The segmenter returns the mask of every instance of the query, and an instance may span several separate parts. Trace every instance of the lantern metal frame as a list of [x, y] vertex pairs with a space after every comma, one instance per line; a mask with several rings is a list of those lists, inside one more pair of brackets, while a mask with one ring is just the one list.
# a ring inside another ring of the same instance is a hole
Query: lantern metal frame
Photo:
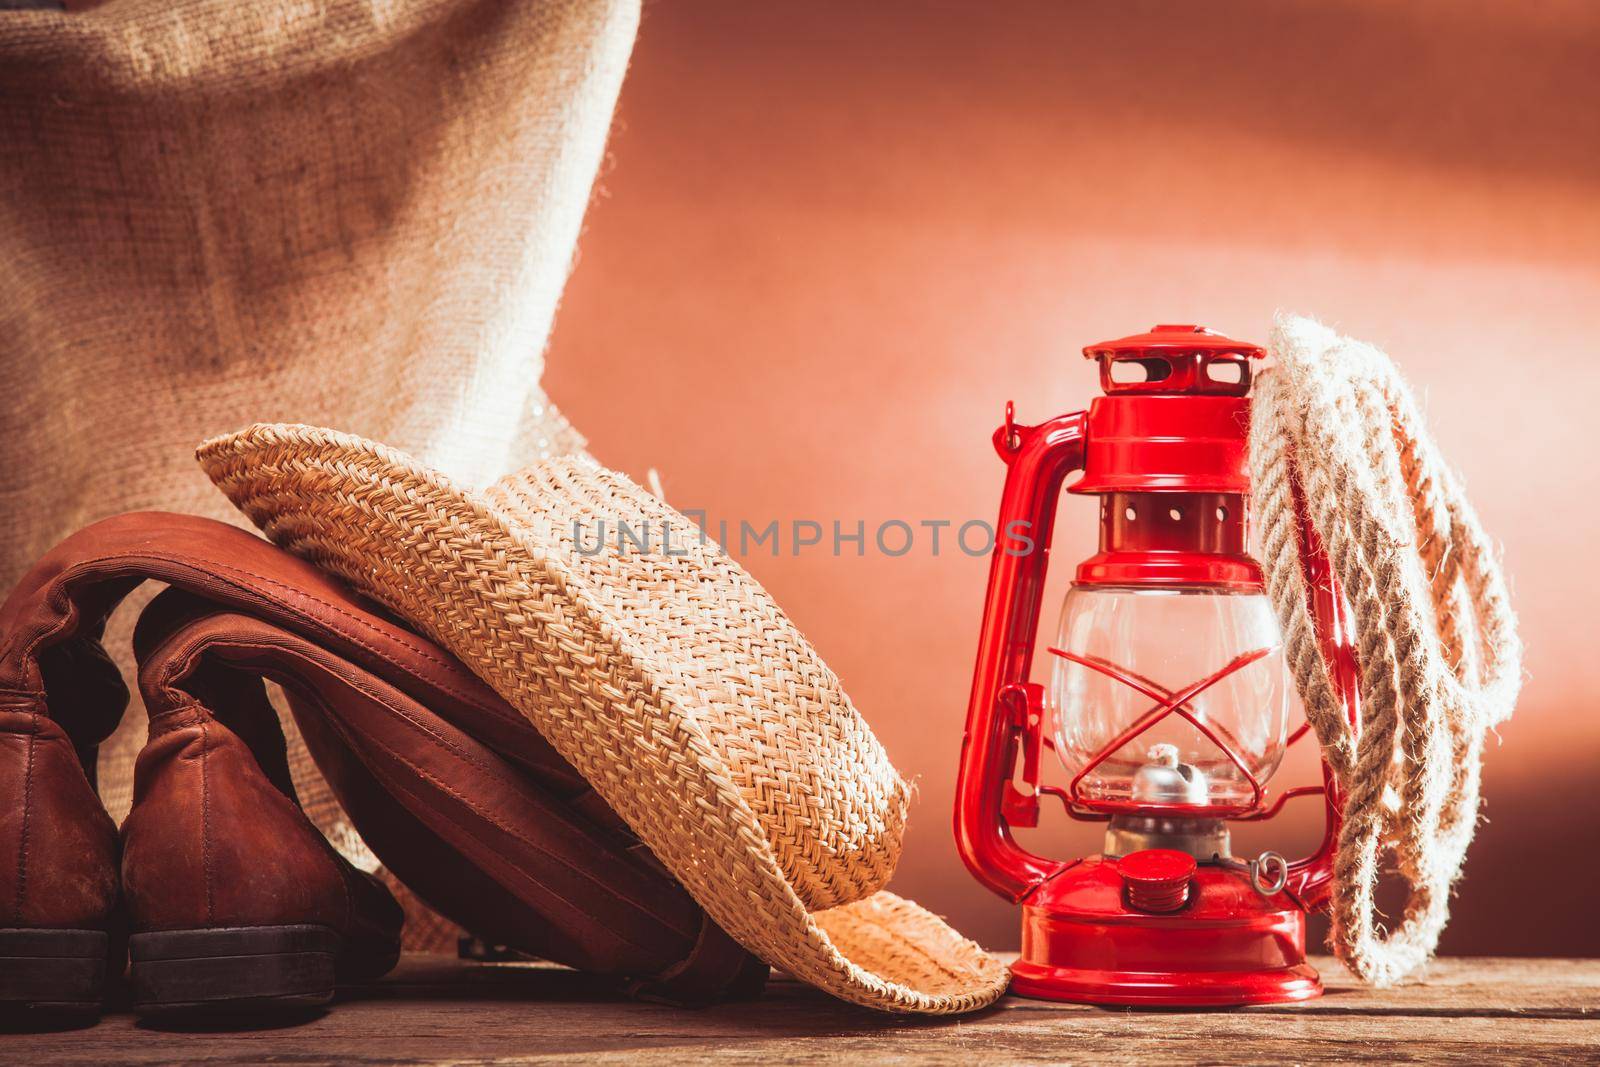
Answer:
[[[1189, 326], [1160, 326], [1145, 334], [1084, 348], [1085, 357], [1099, 361], [1103, 392], [1090, 407], [1033, 426], [1018, 424], [1011, 403], [992, 441], [1007, 470], [997, 531], [1027, 537], [1028, 552], [1002, 542], [994, 549], [957, 786], [954, 826], [958, 852], [980, 883], [1023, 908], [1022, 955], [1013, 966], [1013, 990], [1027, 995], [1108, 1004], [1225, 1005], [1306, 999], [1321, 992], [1320, 981], [1305, 959], [1305, 914], [1326, 901], [1340, 825], [1341, 791], [1324, 760], [1321, 784], [1291, 787], [1272, 796], [1238, 753], [1236, 740], [1186, 707], [1199, 693], [1275, 651], [1269, 647], [1247, 651], [1205, 677], [1173, 690], [1118, 664], [1052, 647], [1048, 650], [1126, 684], [1153, 701], [1152, 707], [1095, 752], [1064, 789], [1042, 782], [1041, 753], [1054, 747], [1042, 685], [1029, 681], [1056, 510], [1068, 474], [1083, 472], [1069, 491], [1082, 494], [1161, 494], [1164, 499], [1238, 498], [1238, 506], [1204, 534], [1191, 524], [1153, 539], [1118, 524], [1112, 508], [1102, 507], [1101, 551], [1077, 567], [1079, 584], [1184, 587], [1261, 591], [1260, 568], [1244, 551], [1249, 485], [1246, 445], [1250, 364], [1266, 355], [1260, 348]], [[1265, 886], [1255, 871], [1224, 856], [1201, 857], [1180, 909], [1156, 914], [1136, 906], [1119, 866], [1126, 857], [1044, 858], [1018, 844], [1011, 829], [1038, 826], [1042, 796], [1056, 797], [1073, 820], [1106, 821], [1122, 815], [1260, 822], [1277, 816], [1290, 799], [1321, 794], [1326, 821], [1320, 845]], [[1245, 774], [1252, 793], [1248, 804], [1150, 804], [1084, 797], [1083, 778], [1125, 744], [1174, 714], [1189, 721]], [[1302, 564], [1317, 640], [1351, 722], [1359, 727], [1358, 675], [1347, 610], [1298, 498]], [[1137, 364], [1148, 373], [1142, 381], [1119, 375], [1118, 364]], [[1310, 727], [1301, 724], [1286, 740], [1286, 747], [1304, 738]]]

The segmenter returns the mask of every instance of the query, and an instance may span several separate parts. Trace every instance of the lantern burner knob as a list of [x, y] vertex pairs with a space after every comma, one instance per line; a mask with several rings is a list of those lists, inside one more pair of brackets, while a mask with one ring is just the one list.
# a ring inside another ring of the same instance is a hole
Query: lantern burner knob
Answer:
[[1152, 913], [1167, 913], [1179, 910], [1188, 900], [1190, 883], [1197, 869], [1195, 858], [1184, 852], [1162, 849], [1151, 849], [1132, 853], [1119, 861], [1118, 868], [1125, 889], [1128, 905], [1136, 910]]
[[1169, 744], [1157, 744], [1148, 751], [1149, 762], [1139, 767], [1132, 777], [1131, 792], [1133, 801], [1156, 804], [1175, 804], [1206, 805], [1209, 800], [1208, 779], [1197, 767], [1180, 762], [1177, 746]]

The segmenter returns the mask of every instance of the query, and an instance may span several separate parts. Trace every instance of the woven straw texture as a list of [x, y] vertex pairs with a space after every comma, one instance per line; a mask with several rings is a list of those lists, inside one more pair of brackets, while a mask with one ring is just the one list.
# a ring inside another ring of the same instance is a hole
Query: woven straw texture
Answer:
[[402, 453], [344, 434], [302, 426], [258, 426], [202, 446], [200, 462], [222, 491], [276, 542], [334, 572], [436, 637], [528, 716], [731, 935], [773, 965], [847, 1000], [880, 1009], [932, 1013], [968, 1012], [994, 1001], [1007, 985], [1004, 966], [918, 906], [879, 891], [898, 859], [910, 792], [832, 674], [759, 584], [686, 519], [623, 477], [576, 456], [541, 463], [481, 494], [463, 491]]
[[[481, 485], [534, 460], [583, 445], [539, 388], [546, 338], [571, 259], [637, 26], [639, 0], [108, 0], [70, 3], [71, 12], [0, 11], [0, 414], [0, 581], [8, 584], [56, 541], [97, 518], [150, 507], [238, 520], [188, 459], [195, 440], [263, 418], [334, 423], [402, 446], [453, 476]], [[130, 803], [132, 760], [144, 740], [143, 716], [134, 713], [102, 752], [100, 780], [108, 808], [120, 818]], [[353, 859], [363, 851], [293, 735], [290, 755], [308, 812]], [[108, 646], [122, 651], [138, 600], [114, 622]]]

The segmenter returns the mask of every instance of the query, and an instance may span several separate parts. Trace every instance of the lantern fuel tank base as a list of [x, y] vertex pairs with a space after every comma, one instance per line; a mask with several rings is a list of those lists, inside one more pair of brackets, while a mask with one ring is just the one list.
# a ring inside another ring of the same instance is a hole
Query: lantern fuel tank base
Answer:
[[1131, 903], [1128, 884], [1117, 860], [1098, 858], [1073, 865], [1043, 884], [1023, 906], [1022, 953], [1013, 966], [1012, 992], [1022, 996], [1093, 1004], [1151, 1007], [1215, 1007], [1300, 1001], [1320, 996], [1323, 985], [1305, 957], [1305, 912], [1285, 893], [1263, 898], [1239, 873], [1213, 866], [1201, 866], [1192, 874], [1183, 903], [1160, 915], [1143, 911]]
[[1013, 964], [1010, 992], [1022, 997], [1106, 1006], [1161, 1008], [1217, 1008], [1302, 1001], [1320, 996], [1323, 990], [1317, 973], [1308, 963], [1281, 971], [1141, 973], [1085, 970], [1051, 967], [1020, 960]]

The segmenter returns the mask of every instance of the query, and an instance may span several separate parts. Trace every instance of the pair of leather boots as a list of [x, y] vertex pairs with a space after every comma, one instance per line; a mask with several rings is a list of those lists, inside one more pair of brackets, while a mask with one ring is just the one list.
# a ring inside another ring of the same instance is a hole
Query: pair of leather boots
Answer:
[[[434, 909], [487, 942], [610, 977], [629, 994], [688, 1005], [754, 994], [766, 979], [766, 966], [728, 938], [525, 719], [444, 651], [354, 597], [336, 580], [250, 534], [209, 519], [139, 512], [87, 526], [38, 561], [0, 609], [0, 1006], [98, 1012], [109, 981], [124, 972], [135, 1011], [147, 1013], [298, 1007], [327, 1001], [338, 983], [379, 977], [395, 965], [403, 913], [381, 882], [347, 862], [304, 815], [294, 796], [281, 728], [263, 682], [281, 684], [308, 749], [362, 837], [391, 872]], [[133, 644], [150, 736], [136, 763], [133, 809], [119, 831], [100, 803], [94, 785], [95, 751], [121, 720], [128, 693], [100, 641], [106, 617], [127, 594], [146, 580], [167, 584], [139, 617]]]

